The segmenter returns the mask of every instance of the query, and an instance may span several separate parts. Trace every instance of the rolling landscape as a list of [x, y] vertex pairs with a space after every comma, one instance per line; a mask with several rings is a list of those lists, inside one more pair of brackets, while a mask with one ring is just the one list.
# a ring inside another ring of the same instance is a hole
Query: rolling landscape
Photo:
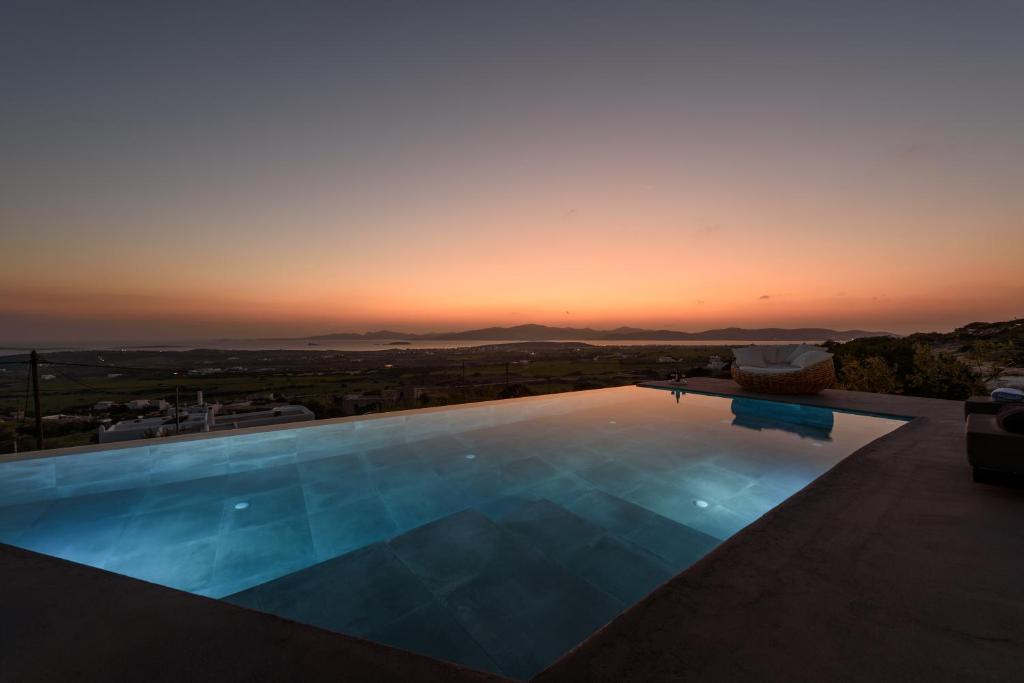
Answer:
[[557, 327], [535, 324], [527, 324], [510, 327], [492, 327], [454, 332], [426, 333], [413, 333], [384, 330], [361, 333], [337, 333], [311, 336], [303, 339], [316, 340], [466, 340], [503, 341], [507, 340], [536, 341], [550, 340], [555, 341], [586, 340], [621, 341], [653, 340], [662, 341], [772, 341], [834, 340], [843, 341], [861, 337], [894, 336], [887, 332], [856, 330], [837, 330], [821, 328], [799, 328], [789, 329], [775, 328], [747, 329], [735, 327], [707, 330], [699, 332], [687, 332], [661, 329], [657, 330], [623, 327], [607, 330], [587, 328]]
[[[540, 326], [500, 327], [466, 331], [460, 339], [475, 344], [451, 348], [414, 348], [382, 344], [373, 350], [251, 349], [101, 348], [97, 350], [55, 351], [44, 354], [42, 404], [45, 413], [66, 416], [52, 425], [53, 445], [93, 444], [100, 420], [137, 415], [129, 411], [94, 410], [97, 402], [174, 398], [175, 389], [189, 397], [201, 390], [207, 398], [227, 404], [255, 402], [255, 406], [289, 403], [305, 405], [319, 418], [342, 416], [343, 397], [354, 394], [376, 395], [405, 387], [421, 389], [415, 403], [371, 404], [361, 410], [379, 411], [454, 404], [499, 398], [610, 387], [669, 377], [680, 371], [689, 376], [728, 375], [728, 366], [713, 371], [706, 368], [713, 355], [730, 362], [733, 347], [753, 341], [823, 340], [836, 354], [840, 385], [851, 389], [959, 399], [988, 387], [1024, 385], [1024, 319], [993, 323], [974, 323], [947, 333], [917, 333], [903, 337], [856, 330], [844, 331], [816, 328], [748, 330], [733, 327], [697, 333], [664, 332], [687, 337], [657, 343], [650, 330], [614, 330], [621, 335], [639, 334], [644, 345], [631, 345], [631, 338], [616, 339], [599, 330]], [[0, 369], [0, 426], [4, 433], [0, 448], [31, 447], [33, 425], [18, 416], [25, 406], [26, 354], [10, 354]], [[321, 335], [302, 339], [333, 340], [459, 340], [459, 333], [411, 335], [384, 331], [362, 334]], [[908, 383], [924, 352], [942, 364], [930, 365], [932, 376]], [[734, 344], [698, 344], [703, 336], [713, 340], [733, 338]], [[550, 341], [573, 336], [581, 341]], [[520, 337], [531, 341], [506, 341]]]

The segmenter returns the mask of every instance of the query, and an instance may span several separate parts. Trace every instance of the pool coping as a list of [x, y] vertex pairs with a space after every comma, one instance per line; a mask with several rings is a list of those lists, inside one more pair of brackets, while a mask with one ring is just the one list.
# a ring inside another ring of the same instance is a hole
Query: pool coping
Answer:
[[[690, 676], [716, 680], [760, 680], [894, 678], [1005, 678], [1016, 672], [1024, 650], [1024, 592], [1020, 585], [1024, 533], [1018, 522], [1024, 491], [976, 488], [962, 452], [962, 406], [961, 402], [838, 391], [797, 398], [755, 395], [726, 380], [694, 378], [685, 386], [653, 382], [642, 386], [797, 403], [914, 419], [862, 448], [623, 613], [538, 675], [536, 680], [668, 680]], [[228, 681], [291, 677], [326, 681], [342, 672], [355, 680], [505, 680], [496, 676], [10, 546], [0, 544], [0, 623], [17, 637], [0, 639], [0, 664], [28, 680], [117, 677], [175, 681], [202, 674]], [[936, 560], [936, 536], [958, 548], [956, 562]], [[114, 449], [115, 443], [43, 452], [38, 457]], [[305, 423], [301, 426], [400, 416], [400, 412]], [[296, 428], [285, 424], [229, 432], [235, 434]], [[175, 442], [228, 435], [215, 433], [171, 437]], [[403, 411], [408, 414], [450, 410], [451, 406]], [[915, 575], [926, 558], [927, 580]], [[934, 522], [922, 531], [919, 519]], [[499, 401], [541, 400], [542, 396]]]

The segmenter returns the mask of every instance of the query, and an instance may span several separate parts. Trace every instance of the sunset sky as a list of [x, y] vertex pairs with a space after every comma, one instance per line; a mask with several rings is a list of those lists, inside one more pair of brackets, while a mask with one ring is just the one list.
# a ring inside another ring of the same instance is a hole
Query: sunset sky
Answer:
[[911, 332], [1024, 315], [1024, 2], [833, 2], [623, 1], [465, 2], [31, 2], [4, 2], [0, 29], [0, 341], [172, 340], [221, 336], [288, 336], [382, 328], [419, 331], [528, 323], [581, 326], [631, 325], [690, 330], [727, 326], [821, 326]]

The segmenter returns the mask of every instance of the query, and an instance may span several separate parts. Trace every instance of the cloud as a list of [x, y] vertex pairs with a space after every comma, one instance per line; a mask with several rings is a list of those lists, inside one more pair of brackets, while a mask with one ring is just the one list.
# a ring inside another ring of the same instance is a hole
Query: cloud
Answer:
[[767, 300], [771, 299], [771, 296], [770, 295], [764, 294], [759, 297], [759, 300]]

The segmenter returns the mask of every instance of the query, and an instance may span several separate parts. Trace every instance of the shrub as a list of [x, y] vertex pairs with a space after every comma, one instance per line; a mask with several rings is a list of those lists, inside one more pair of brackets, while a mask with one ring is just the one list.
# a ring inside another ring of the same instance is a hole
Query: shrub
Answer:
[[908, 376], [905, 387], [905, 393], [918, 396], [962, 400], [982, 390], [978, 379], [968, 367], [950, 354], [936, 352], [924, 344], [916, 344], [914, 348], [914, 369]]
[[859, 339], [844, 343], [829, 343], [827, 348], [834, 353], [840, 388], [881, 393], [893, 393], [935, 398], [962, 400], [981, 390], [979, 379], [970, 368], [952, 355], [935, 351], [925, 343], [909, 339], [880, 337]]
[[856, 359], [844, 363], [839, 380], [839, 387], [843, 389], [877, 393], [895, 393], [899, 387], [899, 382], [894, 371], [882, 357], [872, 356], [862, 360]]
[[527, 386], [520, 384], [512, 384], [505, 387], [497, 394], [497, 398], [501, 399], [512, 398], [516, 398], [530, 396], [534, 394]]

